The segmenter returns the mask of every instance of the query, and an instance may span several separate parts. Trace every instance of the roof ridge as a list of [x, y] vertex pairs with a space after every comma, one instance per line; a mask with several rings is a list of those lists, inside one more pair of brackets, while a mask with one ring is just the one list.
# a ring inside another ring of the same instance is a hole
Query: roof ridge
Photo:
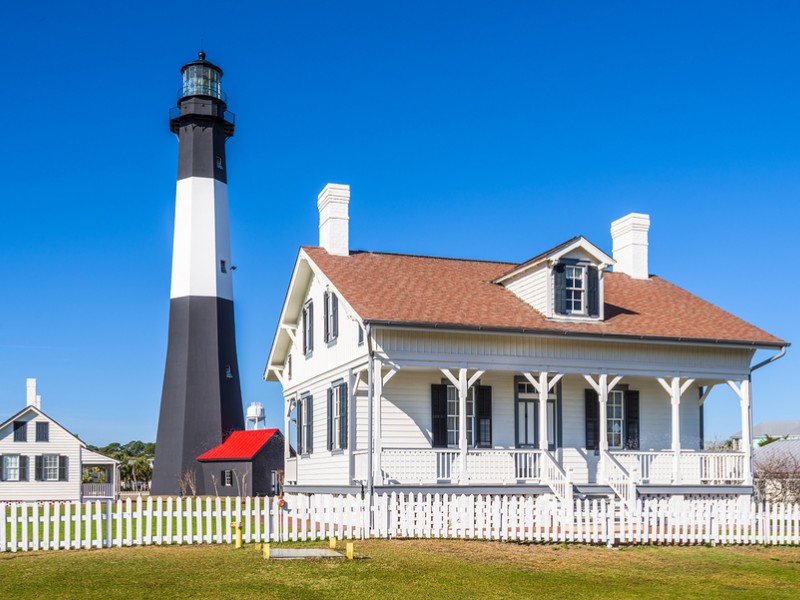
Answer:
[[[368, 250], [350, 250], [350, 254], [369, 254], [418, 258], [423, 258], [437, 260], [443, 260], [465, 262], [473, 262], [507, 265], [518, 265], [523, 263], [517, 263], [510, 261], [505, 261], [485, 259], [476, 259], [453, 257], [428, 255], [397, 252], [374, 251]], [[319, 246], [301, 246], [302, 249], [316, 249], [325, 250]]]

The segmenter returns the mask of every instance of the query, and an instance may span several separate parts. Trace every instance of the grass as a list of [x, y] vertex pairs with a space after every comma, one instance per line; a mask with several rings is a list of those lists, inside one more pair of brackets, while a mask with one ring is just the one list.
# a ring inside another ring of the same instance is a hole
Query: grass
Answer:
[[[331, 598], [523, 598], [620, 598], [635, 597], [662, 598], [797, 598], [800, 587], [800, 547], [631, 547], [615, 549], [577, 545], [529, 545], [495, 542], [427, 540], [374, 540], [355, 543], [357, 561], [327, 560], [264, 561], [254, 544], [237, 551], [232, 545], [147, 547], [86, 551], [37, 552], [0, 555], [0, 598]], [[326, 547], [319, 542], [292, 546]]]

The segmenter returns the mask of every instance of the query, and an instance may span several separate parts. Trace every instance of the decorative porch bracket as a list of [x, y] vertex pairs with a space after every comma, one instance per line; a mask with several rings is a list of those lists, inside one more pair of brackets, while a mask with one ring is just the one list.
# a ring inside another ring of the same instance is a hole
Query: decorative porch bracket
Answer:
[[681, 377], [673, 377], [668, 381], [663, 378], [657, 378], [658, 382], [670, 397], [671, 403], [672, 444], [673, 460], [673, 484], [677, 485], [681, 483], [680, 465], [680, 401], [684, 392], [694, 383], [695, 379], [689, 378], [681, 384]]
[[523, 372], [524, 377], [528, 380], [539, 395], [539, 450], [548, 450], [549, 444], [547, 422], [547, 403], [549, 393], [562, 378], [564, 374], [555, 374], [550, 377], [547, 371], [540, 371], [537, 378], [533, 372]]
[[585, 379], [598, 394], [600, 419], [599, 430], [599, 451], [600, 459], [598, 467], [598, 480], [607, 484], [607, 473], [606, 456], [608, 452], [608, 440], [607, 409], [608, 395], [620, 382], [624, 376], [616, 376], [609, 382], [609, 374], [599, 374], [597, 382], [591, 375], [584, 374]]
[[744, 461], [746, 466], [745, 481], [745, 485], [753, 485], [752, 448], [752, 426], [751, 405], [752, 399], [751, 382], [749, 378], [741, 381], [738, 387], [735, 381], [730, 380], [726, 381], [727, 385], [731, 388], [740, 400], [742, 427], [741, 450], [745, 455]]
[[467, 465], [467, 421], [466, 408], [467, 398], [469, 390], [485, 372], [484, 370], [478, 370], [469, 378], [467, 368], [459, 368], [457, 378], [449, 369], [441, 368], [440, 370], [458, 391], [459, 403], [459, 445], [460, 455], [459, 484], [464, 484], [468, 483]]

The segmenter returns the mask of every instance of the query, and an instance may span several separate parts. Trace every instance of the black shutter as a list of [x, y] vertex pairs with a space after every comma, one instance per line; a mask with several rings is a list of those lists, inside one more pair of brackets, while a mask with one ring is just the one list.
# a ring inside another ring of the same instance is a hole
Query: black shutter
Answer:
[[332, 450], [333, 448], [333, 389], [329, 388], [327, 392], [327, 446], [328, 450]]
[[562, 264], [557, 264], [554, 268], [554, 309], [557, 314], [566, 314], [566, 277], [565, 266]]
[[314, 340], [314, 333], [313, 303], [309, 303], [308, 308], [308, 345], [307, 352], [313, 352]]
[[585, 389], [585, 424], [586, 446], [587, 450], [593, 450], [597, 451], [599, 447], [599, 401], [597, 392], [592, 389]]
[[40, 455], [37, 456], [35, 456], [34, 471], [35, 469], [35, 481], [44, 481], [43, 472], [43, 457]]
[[476, 408], [477, 422], [477, 433], [476, 438], [478, 447], [482, 447], [491, 448], [492, 444], [492, 390], [491, 386], [476, 386], [477, 404]]
[[223, 488], [226, 485], [225, 481], [225, 470], [221, 470], [220, 475], [220, 484]]
[[307, 307], [302, 310], [302, 325], [303, 347], [303, 352], [305, 356], [308, 352], [307, 343], [308, 334], [307, 336], [308, 324], [308, 312]]
[[21, 455], [19, 458], [19, 481], [28, 481], [28, 456]]
[[345, 382], [339, 386], [340, 394], [339, 398], [340, 406], [340, 421], [339, 442], [340, 448], [344, 449], [347, 448], [347, 440], [348, 428], [347, 417], [348, 413], [347, 406], [348, 395], [347, 384]]
[[[303, 412], [305, 401], [304, 399], [300, 399], [297, 403], [296, 413], [297, 421], [296, 429], [297, 433], [297, 451], [298, 455], [304, 455], [303, 440]], [[287, 434], [288, 437], [288, 431]]]
[[326, 343], [330, 341], [330, 330], [329, 330], [330, 312], [331, 308], [330, 303], [330, 295], [328, 291], [323, 294], [324, 314], [324, 340]]
[[587, 306], [588, 314], [593, 317], [599, 316], [599, 277], [598, 268], [591, 266], [587, 267], [587, 293], [588, 297], [587, 302]]
[[304, 450], [307, 455], [313, 452], [313, 396], [307, 396], [304, 400], [306, 407], [306, 412], [307, 430], [308, 434]]
[[0, 481], [4, 481], [4, 468], [3, 464], [4, 462], [3, 457], [4, 456], [0, 455]]
[[633, 390], [627, 390], [625, 394], [625, 448], [632, 450], [638, 450], [640, 446], [639, 435], [639, 391]]
[[331, 300], [332, 322], [331, 324], [332, 328], [331, 335], [331, 339], [336, 339], [338, 336], [338, 298], [335, 294], [331, 294]]
[[433, 384], [431, 387], [432, 428], [432, 447], [447, 447], [447, 386], [442, 384]]
[[59, 459], [59, 481], [67, 481], [68, 479], [67, 475], [68, 461], [68, 457], [60, 454]]

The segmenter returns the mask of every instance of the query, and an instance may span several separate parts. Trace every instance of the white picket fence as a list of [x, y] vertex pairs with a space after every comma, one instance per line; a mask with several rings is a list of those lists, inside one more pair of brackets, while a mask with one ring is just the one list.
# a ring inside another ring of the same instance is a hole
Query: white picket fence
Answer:
[[391, 494], [375, 495], [372, 503], [358, 495], [287, 495], [285, 507], [279, 507], [276, 498], [147, 498], [79, 503], [0, 503], [0, 516], [6, 516], [0, 528], [0, 551], [17, 551], [102, 548], [145, 545], [233, 543], [236, 524], [240, 524], [244, 543], [320, 540], [333, 535], [346, 539], [377, 538], [444, 538], [539, 542], [568, 542], [611, 545], [624, 544], [800, 544], [800, 505], [758, 503], [733, 499], [640, 499], [631, 505], [604, 499], [562, 503], [548, 496], [413, 494]]

